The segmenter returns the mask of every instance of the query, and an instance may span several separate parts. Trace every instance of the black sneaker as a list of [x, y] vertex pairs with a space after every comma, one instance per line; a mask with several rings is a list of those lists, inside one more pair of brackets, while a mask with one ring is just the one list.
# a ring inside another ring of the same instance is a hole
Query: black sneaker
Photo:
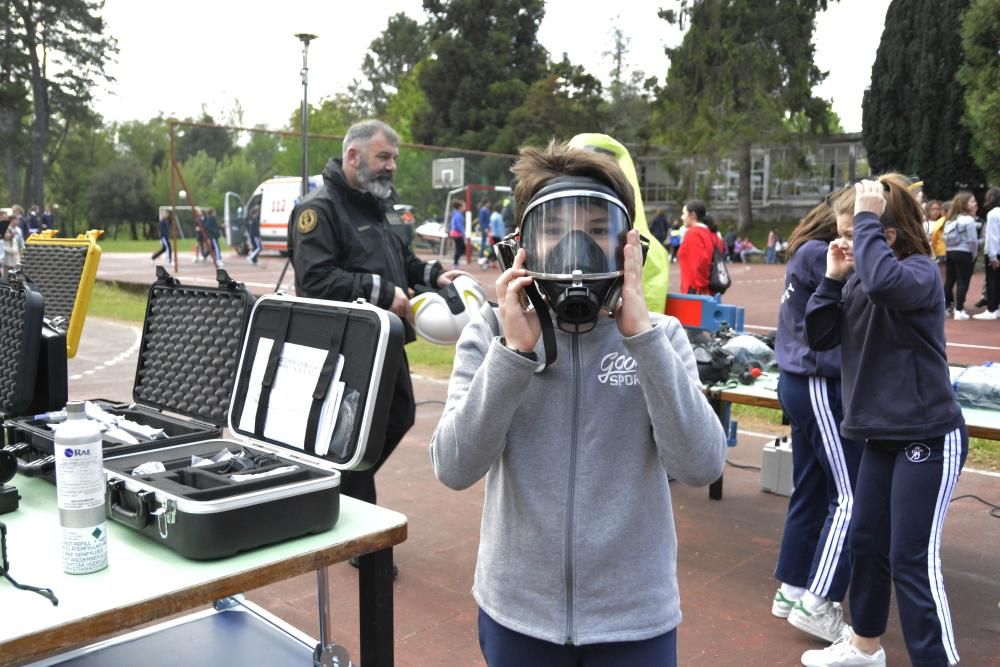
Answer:
[[[359, 568], [360, 564], [359, 557], [351, 557], [348, 562], [351, 566], [355, 568]], [[392, 575], [394, 579], [398, 577], [398, 569], [397, 565], [393, 562], [392, 571]]]

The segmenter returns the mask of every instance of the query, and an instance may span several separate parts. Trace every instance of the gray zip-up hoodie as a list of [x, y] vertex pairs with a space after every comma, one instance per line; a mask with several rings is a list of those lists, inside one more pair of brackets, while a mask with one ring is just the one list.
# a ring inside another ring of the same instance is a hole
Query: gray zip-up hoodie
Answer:
[[721, 477], [725, 458], [725, 433], [701, 390], [693, 353], [683, 328], [675, 318], [653, 314], [654, 329], [625, 339], [612, 320], [602, 319], [593, 331], [581, 335], [556, 331], [558, 361], [542, 373], [534, 374], [536, 364], [503, 346], [484, 322], [467, 325], [458, 343], [446, 407], [431, 441], [430, 451], [436, 477], [452, 489], [465, 489], [486, 475], [486, 491], [473, 593], [480, 607], [497, 622], [520, 633], [552, 642], [580, 644], [643, 640], [668, 632], [681, 622], [676, 574], [676, 540], [667, 475], [689, 485], [706, 485]]

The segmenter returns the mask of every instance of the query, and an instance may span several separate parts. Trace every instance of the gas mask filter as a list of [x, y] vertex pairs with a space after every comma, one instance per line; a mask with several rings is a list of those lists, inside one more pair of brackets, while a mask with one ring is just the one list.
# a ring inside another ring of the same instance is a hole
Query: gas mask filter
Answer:
[[593, 329], [602, 311], [613, 316], [622, 289], [626, 233], [633, 227], [626, 208], [613, 189], [592, 178], [573, 176], [553, 179], [536, 193], [525, 208], [518, 231], [497, 245], [498, 258], [509, 268], [518, 249], [526, 249], [524, 267], [555, 316], [558, 329], [572, 333], [583, 333]]

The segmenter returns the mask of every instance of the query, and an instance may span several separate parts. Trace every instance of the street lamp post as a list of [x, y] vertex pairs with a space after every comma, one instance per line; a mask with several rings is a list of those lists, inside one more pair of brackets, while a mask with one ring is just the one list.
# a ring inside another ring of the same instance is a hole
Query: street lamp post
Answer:
[[[302, 163], [301, 186], [301, 197], [305, 197], [308, 193], [308, 106], [307, 99], [308, 77], [308, 63], [307, 59], [309, 43], [318, 36], [314, 34], [302, 32], [294, 34], [302, 43], [302, 60], [301, 77], [303, 89], [303, 95], [301, 109], [302, 141]], [[275, 287], [276, 292], [281, 290], [281, 285], [291, 260], [290, 254], [280, 274]]]
[[317, 35], [303, 32], [294, 34], [302, 43], [302, 60], [301, 77], [303, 89], [303, 95], [301, 111], [302, 139], [302, 182], [301, 191], [303, 198], [308, 192], [308, 105], [307, 100], [308, 78], [308, 63], [307, 59], [309, 44]]

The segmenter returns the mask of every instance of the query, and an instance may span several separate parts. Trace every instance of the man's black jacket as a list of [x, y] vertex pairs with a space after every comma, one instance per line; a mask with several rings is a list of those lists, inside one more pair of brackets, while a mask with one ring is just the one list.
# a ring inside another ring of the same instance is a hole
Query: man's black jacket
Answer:
[[359, 297], [387, 310], [393, 301], [395, 287], [399, 286], [405, 292], [409, 286], [424, 285], [434, 288], [443, 269], [438, 262], [423, 262], [415, 256], [399, 235], [391, 229], [386, 213], [389, 201], [382, 202], [369, 193], [353, 189], [347, 182], [339, 160], [331, 159], [324, 169], [322, 186], [305, 197], [292, 211], [288, 228], [289, 249], [295, 273], [296, 293], [301, 296], [351, 302]]

